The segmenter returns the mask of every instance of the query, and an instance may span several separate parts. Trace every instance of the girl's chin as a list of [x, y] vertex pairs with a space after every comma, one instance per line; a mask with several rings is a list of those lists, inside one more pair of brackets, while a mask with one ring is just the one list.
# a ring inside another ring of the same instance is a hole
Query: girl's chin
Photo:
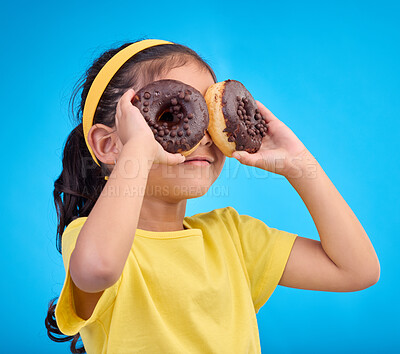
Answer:
[[150, 171], [150, 178], [154, 180], [161, 180], [165, 181], [168, 180], [172, 183], [176, 185], [182, 184], [191, 184], [195, 185], [209, 183], [209, 181], [215, 179], [215, 172], [208, 167], [192, 166], [178, 167], [170, 166], [174, 168], [155, 171]]
[[207, 193], [208, 189], [209, 191], [209, 186], [179, 186], [179, 188], [175, 188], [174, 193], [176, 195], [182, 196], [186, 198], [194, 198], [202, 196]]
[[178, 199], [188, 199], [200, 197], [207, 193], [210, 187], [209, 184], [200, 185], [186, 184], [177, 184], [172, 186], [163, 185], [165, 186], [156, 185], [150, 186], [148, 185], [146, 189], [146, 196], [152, 196], [162, 198], [171, 198], [175, 200]]

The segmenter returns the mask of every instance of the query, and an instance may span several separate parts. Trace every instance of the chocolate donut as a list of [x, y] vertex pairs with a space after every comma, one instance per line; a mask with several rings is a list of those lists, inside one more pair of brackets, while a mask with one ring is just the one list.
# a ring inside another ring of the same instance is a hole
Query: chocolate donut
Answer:
[[205, 95], [205, 99], [208, 106], [210, 117], [210, 122], [208, 131], [217, 147], [227, 156], [231, 158], [234, 151], [246, 151], [250, 153], [254, 153], [258, 151], [261, 145], [262, 138], [267, 134], [268, 126], [264, 118], [258, 109], [255, 100], [243, 84], [235, 80], [227, 80], [215, 84], [209, 87]]
[[185, 156], [189, 154], [196, 149], [204, 135], [209, 123], [209, 118], [208, 109], [203, 95], [196, 89], [182, 82], [175, 80], [166, 79], [152, 82], [139, 90], [132, 100], [132, 104], [136, 106], [140, 111], [153, 132], [156, 140], [160, 143], [165, 150], [171, 153], [180, 153]]

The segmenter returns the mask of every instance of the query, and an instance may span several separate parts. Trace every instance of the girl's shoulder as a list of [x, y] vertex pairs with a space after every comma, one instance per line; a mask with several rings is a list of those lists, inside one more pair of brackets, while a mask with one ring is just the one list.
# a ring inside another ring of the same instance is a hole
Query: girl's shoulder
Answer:
[[64, 231], [64, 234], [73, 230], [73, 229], [80, 228], [83, 226], [87, 219], [87, 217], [77, 217], [68, 224]]
[[209, 219], [213, 219], [217, 218], [222, 219], [229, 217], [235, 217], [239, 215], [237, 211], [232, 207], [230, 206], [226, 206], [228, 207], [223, 207], [214, 209], [210, 211], [206, 212], [197, 213], [191, 216], [187, 217], [185, 217], [185, 219], [198, 220], [202, 219], [204, 220]]
[[77, 217], [77, 218], [71, 221], [64, 230], [61, 239], [62, 245], [62, 249], [65, 249], [66, 246], [70, 247], [76, 243], [76, 240], [78, 235], [80, 231], [87, 219], [87, 217]]
[[203, 217], [209, 215], [219, 215], [232, 214], [232, 213], [236, 214], [238, 213], [235, 208], [234, 208], [231, 206], [227, 206], [225, 207], [217, 208], [207, 212], [203, 212], [194, 214], [192, 217]]
[[201, 228], [224, 227], [230, 225], [230, 227], [234, 227], [241, 222], [241, 216], [236, 209], [231, 206], [226, 206], [228, 207], [217, 208], [211, 211], [198, 213], [184, 218], [184, 224], [188, 224], [192, 228]]

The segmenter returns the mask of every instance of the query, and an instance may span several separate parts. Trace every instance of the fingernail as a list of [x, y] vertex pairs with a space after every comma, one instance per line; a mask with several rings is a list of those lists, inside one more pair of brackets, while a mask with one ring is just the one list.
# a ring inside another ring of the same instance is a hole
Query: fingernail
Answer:
[[242, 156], [238, 153], [234, 153], [233, 156], [235, 158], [239, 160], [241, 157]]

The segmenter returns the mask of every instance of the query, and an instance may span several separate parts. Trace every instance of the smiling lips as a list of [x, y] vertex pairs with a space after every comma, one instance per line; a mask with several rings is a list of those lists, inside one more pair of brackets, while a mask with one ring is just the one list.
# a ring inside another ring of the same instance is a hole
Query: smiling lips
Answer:
[[184, 164], [199, 166], [206, 166], [211, 165], [209, 164], [211, 163], [206, 160], [191, 160], [189, 161], [185, 161]]
[[189, 158], [182, 163], [186, 164], [200, 166], [205, 166], [210, 165], [213, 161], [213, 160], [207, 157], [203, 156], [199, 156], [197, 157], [193, 157]]

